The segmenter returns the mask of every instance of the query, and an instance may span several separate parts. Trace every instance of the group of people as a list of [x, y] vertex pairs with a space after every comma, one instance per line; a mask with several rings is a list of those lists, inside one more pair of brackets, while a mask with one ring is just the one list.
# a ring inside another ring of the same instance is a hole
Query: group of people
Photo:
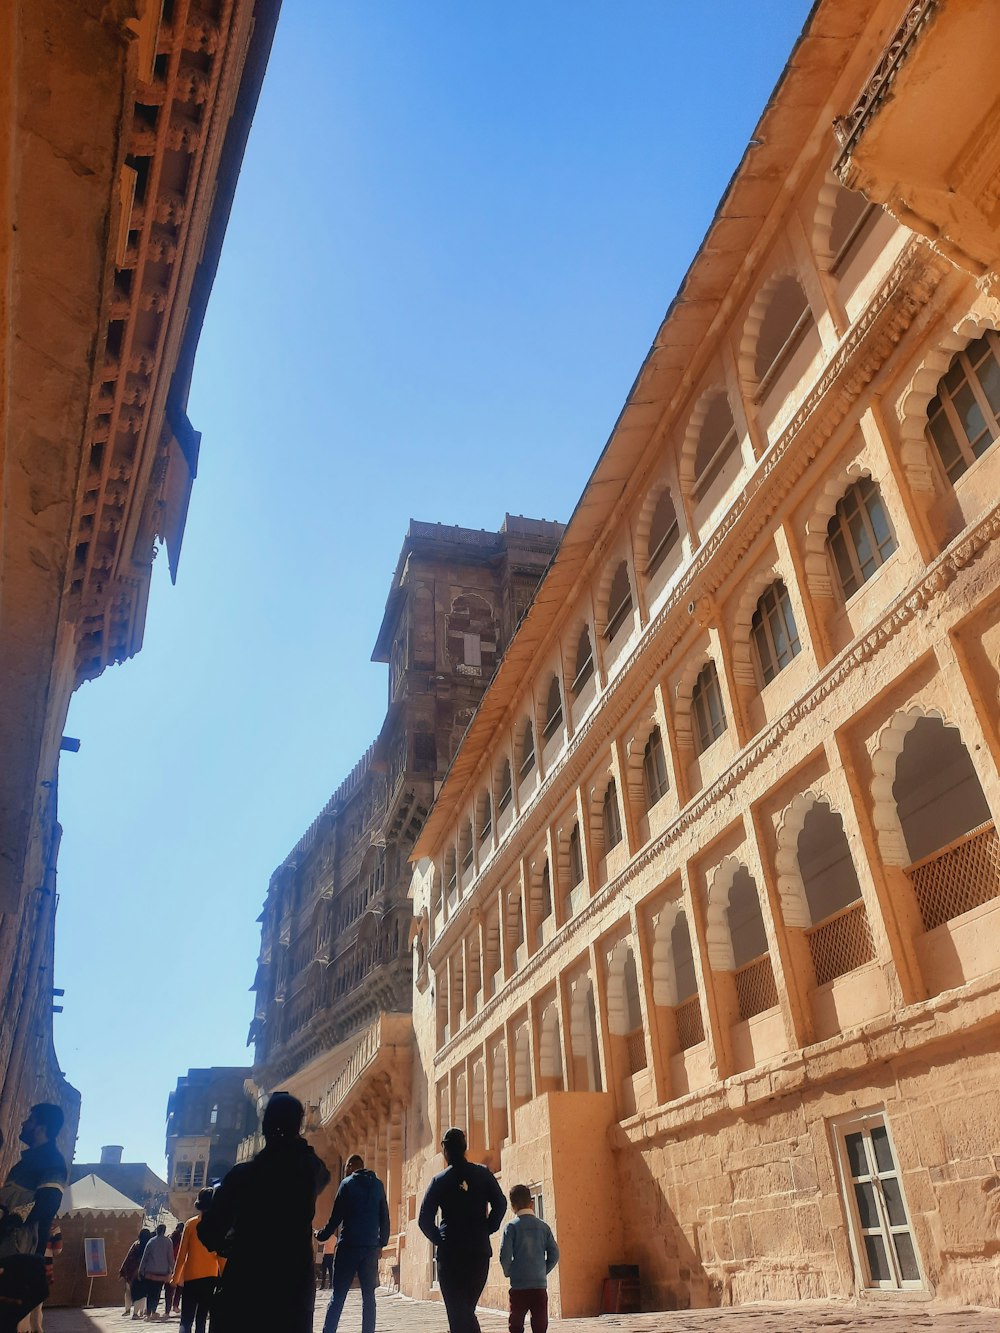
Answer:
[[[121, 1265], [120, 1275], [124, 1282], [124, 1315], [136, 1320], [166, 1319], [173, 1311], [179, 1311], [181, 1333], [204, 1333], [221, 1268], [219, 1256], [207, 1250], [198, 1237], [197, 1226], [200, 1217], [211, 1201], [214, 1191], [210, 1188], [200, 1191], [195, 1204], [197, 1214], [183, 1225], [179, 1223], [169, 1236], [163, 1223], [154, 1229], [142, 1228]], [[157, 1314], [161, 1290], [164, 1295], [163, 1316]]]
[[[323, 1333], [336, 1333], [349, 1289], [357, 1277], [362, 1294], [362, 1333], [374, 1333], [379, 1257], [389, 1238], [390, 1221], [384, 1186], [357, 1153], [349, 1158], [326, 1227], [312, 1233], [317, 1197], [331, 1180], [327, 1168], [302, 1136], [303, 1105], [288, 1093], [277, 1092], [270, 1098], [261, 1123], [265, 1146], [251, 1161], [234, 1166], [219, 1186], [198, 1193], [195, 1216], [168, 1236], [165, 1224], [141, 1230], [120, 1269], [126, 1286], [124, 1314], [136, 1319], [157, 1320], [160, 1296], [166, 1291], [164, 1318], [180, 1303], [180, 1333], [204, 1333], [210, 1317], [212, 1333], [311, 1333], [315, 1300], [314, 1243], [321, 1242], [332, 1287]], [[48, 1288], [45, 1256], [57, 1237], [55, 1221], [67, 1177], [66, 1164], [55, 1142], [64, 1122], [60, 1108], [44, 1103], [33, 1108], [20, 1133], [25, 1149], [0, 1191], [0, 1333], [41, 1329], [40, 1309]], [[498, 1181], [487, 1167], [468, 1161], [466, 1134], [456, 1127], [446, 1131], [441, 1145], [447, 1168], [432, 1178], [419, 1210], [418, 1227], [436, 1248], [437, 1274], [451, 1333], [481, 1333], [475, 1311], [487, 1280], [492, 1253], [491, 1238], [500, 1228], [508, 1205]], [[515, 1215], [503, 1231], [499, 1262], [510, 1284], [509, 1333], [522, 1333], [529, 1313], [533, 1333], [546, 1333], [548, 1322], [547, 1278], [560, 1256], [551, 1228], [534, 1214], [530, 1189], [516, 1184], [508, 1195]], [[340, 1231], [330, 1265], [325, 1249]]]

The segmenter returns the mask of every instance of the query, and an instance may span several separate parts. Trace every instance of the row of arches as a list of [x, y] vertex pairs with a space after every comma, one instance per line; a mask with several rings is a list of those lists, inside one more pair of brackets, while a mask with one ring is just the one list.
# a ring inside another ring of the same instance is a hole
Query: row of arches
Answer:
[[[657, 914], [647, 960], [640, 962], [634, 941], [622, 939], [609, 954], [605, 1004], [609, 1037], [624, 1042], [613, 1057], [618, 1077], [637, 1075], [648, 1059], [644, 993], [657, 1008], [670, 1011], [668, 1049], [670, 1057], [702, 1043], [710, 1012], [699, 989], [695, 955], [700, 951], [724, 998], [721, 1010], [734, 1025], [780, 1007], [780, 985], [772, 954], [773, 931], [792, 932], [801, 943], [790, 950], [802, 994], [810, 994], [874, 961], [886, 932], [872, 888], [872, 873], [845, 823], [843, 799], [820, 783], [794, 795], [776, 820], [774, 848], [751, 857], [730, 854], [704, 874], [704, 924], [693, 923], [680, 898], [664, 905]], [[881, 880], [898, 867], [892, 890], [913, 904], [913, 919], [927, 932], [1000, 895], [1000, 850], [990, 808], [971, 756], [958, 728], [937, 711], [915, 705], [894, 714], [881, 732], [872, 761], [870, 817], [878, 839]], [[439, 1047], [458, 1034], [463, 1021], [503, 987], [544, 942], [538, 928], [549, 918], [558, 929], [553, 891], [561, 888], [578, 824], [574, 823], [554, 884], [547, 856], [485, 906], [479, 921], [436, 974], [450, 1022], [438, 1032]], [[768, 864], [775, 895], [769, 907], [760, 866]], [[962, 873], [955, 873], [954, 856], [965, 856]], [[692, 944], [698, 929], [704, 933], [698, 950]]]

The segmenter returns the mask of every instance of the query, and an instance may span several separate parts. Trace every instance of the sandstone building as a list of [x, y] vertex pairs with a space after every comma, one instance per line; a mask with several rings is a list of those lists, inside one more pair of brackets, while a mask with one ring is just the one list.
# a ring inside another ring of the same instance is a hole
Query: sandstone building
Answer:
[[180, 1077], [167, 1102], [166, 1151], [170, 1211], [182, 1220], [192, 1216], [197, 1193], [208, 1184], [221, 1180], [236, 1162], [240, 1143], [256, 1126], [255, 1109], [246, 1094], [246, 1085], [251, 1073], [249, 1067], [190, 1068], [187, 1074]]
[[200, 441], [185, 412], [193, 361], [280, 0], [20, 0], [0, 2], [0, 471], [3, 501], [0, 523], [0, 971], [4, 986], [0, 1026], [0, 1173], [18, 1153], [17, 1129], [27, 1104], [40, 1098], [61, 1101], [69, 1113], [64, 1145], [71, 1149], [78, 1101], [60, 1073], [52, 1046], [53, 954], [56, 861], [59, 839], [56, 803], [57, 765], [69, 700], [75, 686], [134, 654], [141, 645], [152, 560], [162, 542], [174, 575]]
[[[530, 1184], [563, 1249], [552, 1292], [563, 1315], [597, 1312], [608, 1263], [639, 1263], [647, 1308], [902, 1293], [998, 1304], [996, 1095], [1000, 1025], [1000, 504], [1000, 107], [995, 3], [819, 0], [658, 335], [551, 564], [455, 755], [416, 844], [412, 1096], [404, 1127], [406, 1167], [398, 1213], [403, 1291], [425, 1297], [433, 1287], [431, 1253], [414, 1219], [445, 1125], [467, 1125], [473, 1150], [510, 1184]], [[505, 1284], [495, 1263], [486, 1301], [502, 1304]]]
[[[261, 949], [255, 982], [256, 1006], [250, 1037], [255, 1043], [254, 1084], [260, 1096], [279, 1087], [295, 1093], [308, 1105], [311, 1140], [339, 1179], [341, 1161], [360, 1145], [383, 1177], [397, 1209], [401, 1197], [403, 1108], [409, 1094], [411, 1045], [410, 854], [459, 742], [559, 540], [562, 524], [507, 515], [498, 533], [412, 521], [398, 559], [372, 659], [388, 665], [388, 709], [379, 735], [271, 878], [261, 918]], [[259, 1145], [251, 1136], [241, 1150], [246, 1157]]]

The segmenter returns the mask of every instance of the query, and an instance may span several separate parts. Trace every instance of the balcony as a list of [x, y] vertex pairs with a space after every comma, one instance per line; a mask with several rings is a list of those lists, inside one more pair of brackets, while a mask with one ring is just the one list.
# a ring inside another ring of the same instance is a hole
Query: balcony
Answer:
[[352, 1104], [362, 1098], [376, 1076], [390, 1075], [393, 1094], [404, 1098], [409, 1096], [412, 1025], [411, 1015], [384, 1013], [369, 1026], [361, 1036], [343, 1069], [320, 1100], [318, 1111], [318, 1124], [322, 1126], [335, 1124], [350, 1108]]
[[914, 889], [925, 931], [932, 931], [939, 926], [1000, 896], [1000, 843], [995, 826], [988, 821], [942, 849], [908, 867], [904, 872]]

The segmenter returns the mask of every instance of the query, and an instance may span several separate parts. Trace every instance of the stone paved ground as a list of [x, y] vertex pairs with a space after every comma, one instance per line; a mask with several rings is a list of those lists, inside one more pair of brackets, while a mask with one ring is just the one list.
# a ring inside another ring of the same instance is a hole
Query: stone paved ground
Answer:
[[[952, 1310], [917, 1304], [894, 1303], [872, 1307], [814, 1305], [780, 1306], [755, 1305], [734, 1309], [603, 1317], [599, 1319], [552, 1321], [551, 1333], [809, 1333], [813, 1330], [833, 1330], [837, 1333], [1000, 1333], [1000, 1311]], [[378, 1296], [377, 1333], [447, 1333], [441, 1305], [431, 1302], [413, 1302], [395, 1295]], [[81, 1312], [52, 1310], [45, 1315], [45, 1333], [109, 1333], [131, 1329], [132, 1325], [117, 1309]], [[340, 1324], [340, 1333], [360, 1333], [360, 1295], [352, 1290]], [[482, 1333], [506, 1333], [506, 1319], [497, 1313], [481, 1312]], [[327, 1299], [322, 1295], [317, 1304], [316, 1333], [320, 1332]], [[153, 1327], [177, 1330], [176, 1316]]]

